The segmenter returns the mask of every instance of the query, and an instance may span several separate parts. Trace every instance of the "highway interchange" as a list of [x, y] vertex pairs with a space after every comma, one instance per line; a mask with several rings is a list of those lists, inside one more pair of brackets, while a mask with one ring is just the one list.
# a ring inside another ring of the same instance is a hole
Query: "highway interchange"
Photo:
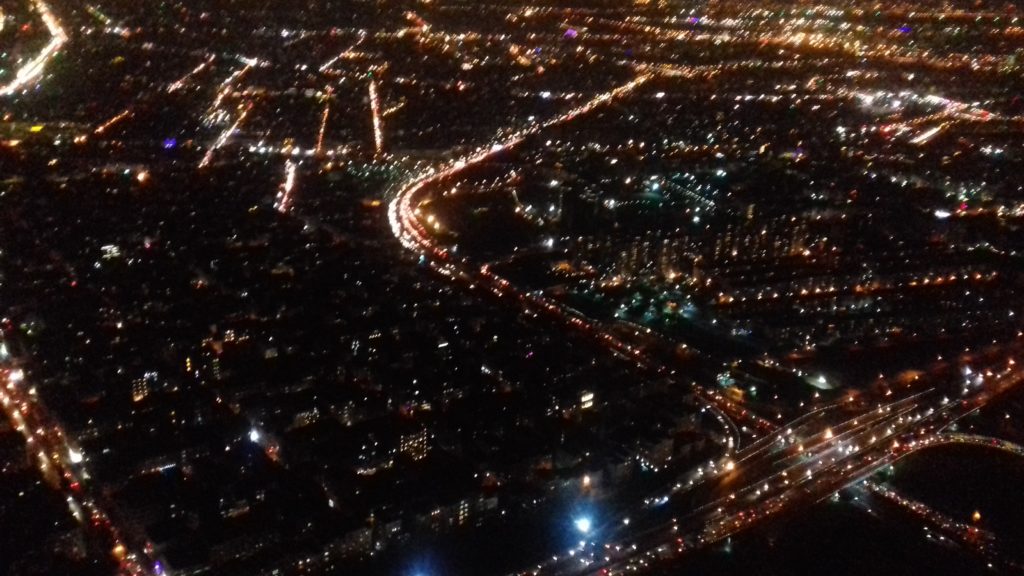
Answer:
[[[701, 469], [677, 491], [703, 490], [704, 504], [680, 506], [670, 520], [645, 522], [634, 514], [608, 524], [600, 542], [588, 539], [598, 530], [584, 529], [580, 548], [522, 572], [530, 574], [620, 574], [639, 570], [653, 557], [669, 557], [719, 542], [772, 516], [826, 499], [841, 489], [866, 480], [885, 467], [915, 451], [942, 444], [965, 441], [965, 437], [942, 433], [963, 417], [970, 415], [1024, 380], [1024, 371], [1019, 370], [1011, 358], [998, 375], [973, 388], [965, 387], [957, 398], [930, 387], [896, 400], [866, 405], [855, 399], [821, 408], [781, 427], [738, 406], [711, 390], [692, 382], [694, 393], [716, 414], [726, 433], [731, 435], [722, 458]], [[484, 265], [454, 255], [433, 239], [417, 208], [431, 192], [475, 166], [482, 165], [547, 128], [567, 122], [634, 90], [651, 77], [646, 73], [637, 79], [551, 120], [536, 125], [444, 167], [425, 171], [399, 190], [389, 205], [389, 218], [394, 234], [409, 250], [428, 259], [431, 267], [443, 276], [474, 289], [484, 289], [533, 313], [538, 310], [563, 322], [569, 328], [598, 340], [612, 353], [635, 362], [642, 369], [651, 369], [651, 361], [641, 350], [541, 293], [522, 291]], [[660, 507], [653, 516], [664, 517], [676, 495], [668, 494], [651, 498]], [[989, 444], [989, 438], [976, 443]]]

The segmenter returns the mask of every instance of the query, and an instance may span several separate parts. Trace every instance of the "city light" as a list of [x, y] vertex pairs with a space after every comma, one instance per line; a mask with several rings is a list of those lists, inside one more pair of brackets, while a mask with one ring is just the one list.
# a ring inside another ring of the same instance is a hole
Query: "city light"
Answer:
[[204, 168], [210, 165], [213, 159], [215, 152], [225, 145], [228, 141], [238, 130], [248, 115], [252, 108], [251, 104], [244, 107], [234, 123], [224, 130], [219, 136], [203, 157], [198, 168]]
[[193, 76], [197, 75], [207, 68], [215, 59], [217, 55], [210, 55], [209, 58], [201, 63], [195, 68], [182, 77], [170, 84], [167, 89], [167, 93], [174, 93], [184, 88]]
[[374, 134], [375, 154], [379, 157], [384, 154], [384, 131], [376, 77], [371, 75], [369, 83], [369, 96], [371, 111], [373, 132]]
[[[1019, 96], [1024, 17], [1007, 3], [819, 5], [723, 0], [691, 6], [645, 0], [629, 3], [305, 2], [298, 10], [237, 1], [149, 10], [129, 3], [68, 5], [30, 0], [0, 10], [0, 31], [10, 40], [0, 78], [4, 177], [0, 200], [0, 422], [12, 455], [0, 491], [33, 515], [33, 531], [8, 531], [25, 558], [48, 558], [61, 541], [75, 549], [59, 558], [72, 574], [108, 565], [121, 576], [155, 576], [176, 572], [329, 575], [352, 570], [368, 573], [562, 576], [648, 576], [685, 569], [692, 557], [715, 573], [721, 551], [741, 553], [777, 520], [809, 521], [812, 536], [822, 515], [871, 515], [851, 525], [857, 543], [896, 533], [941, 546], [955, 565], [1015, 570], [1024, 557], [995, 519], [937, 489], [907, 491], [956, 479], [919, 473], [935, 458], [969, 470], [991, 456], [1024, 457], [1019, 435], [1024, 284], [1018, 274], [1024, 217], [1024, 103]], [[756, 558], [760, 570], [813, 563], [814, 556], [849, 557], [842, 540]], [[986, 509], [1007, 495], [995, 472], [972, 479]], [[900, 557], [892, 571], [913, 572], [917, 561]]]
[[327, 128], [327, 124], [330, 116], [330, 97], [331, 91], [328, 89], [323, 111], [315, 148], [315, 154], [320, 156], [323, 152], [323, 146]]
[[63, 46], [68, 40], [67, 36], [56, 17], [52, 13], [48, 4], [42, 0], [33, 0], [32, 5], [39, 14], [50, 35], [51, 39], [38, 55], [24, 63], [18, 70], [12, 80], [0, 88], [0, 96], [9, 96], [24, 88], [41, 77], [47, 64]]
[[285, 166], [285, 179], [282, 183], [275, 198], [274, 206], [277, 211], [283, 213], [287, 212], [290, 208], [292, 200], [292, 195], [295, 187], [297, 166], [295, 162], [288, 160]]

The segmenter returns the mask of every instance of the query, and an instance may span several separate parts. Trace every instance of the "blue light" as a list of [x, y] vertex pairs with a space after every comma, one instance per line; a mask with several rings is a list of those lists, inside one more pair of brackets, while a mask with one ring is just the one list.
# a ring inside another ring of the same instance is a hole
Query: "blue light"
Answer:
[[586, 517], [581, 517], [574, 520], [574, 524], [577, 530], [582, 534], [587, 534], [591, 531], [592, 527], [592, 522], [590, 518]]
[[168, 138], [163, 141], [163, 149], [168, 150], [175, 148], [177, 145], [177, 140], [174, 138]]
[[415, 559], [412, 564], [400, 571], [406, 576], [432, 576], [446, 572], [436, 563], [436, 559], [428, 556]]

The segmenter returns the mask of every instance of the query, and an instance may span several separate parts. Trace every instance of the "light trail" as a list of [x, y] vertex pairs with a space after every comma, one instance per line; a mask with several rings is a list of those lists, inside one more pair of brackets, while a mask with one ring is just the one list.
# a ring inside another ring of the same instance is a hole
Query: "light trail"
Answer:
[[375, 155], [379, 158], [383, 156], [384, 152], [384, 143], [383, 126], [376, 77], [371, 77], [369, 84], [369, 96], [371, 109], [375, 148]]
[[318, 71], [322, 73], [325, 72], [329, 69], [339, 60], [348, 56], [353, 53], [354, 49], [360, 45], [364, 40], [366, 36], [365, 31], [361, 31], [359, 39], [354, 44], [344, 51], [333, 57], [322, 65], [320, 67]]
[[419, 253], [424, 253], [443, 260], [448, 258], [447, 250], [436, 247], [419, 222], [411, 202], [430, 185], [458, 174], [470, 167], [483, 162], [503, 151], [515, 147], [529, 137], [549, 128], [569, 122], [610, 101], [628, 94], [634, 91], [654, 76], [650, 74], [643, 74], [630, 82], [608, 92], [602, 93], [586, 103], [563, 114], [543, 122], [535, 123], [507, 137], [504, 141], [479, 149], [476, 153], [453, 162], [442, 168], [430, 168], [411, 180], [398, 194], [389, 206], [389, 221], [394, 234], [407, 249]]
[[[167, 93], [173, 93], [183, 88], [191, 77], [201, 72], [205, 69], [215, 60], [216, 56], [212, 54], [210, 57], [188, 73], [170, 85], [167, 89]], [[93, 134], [98, 136], [104, 133], [115, 125], [133, 116], [133, 108], [131, 106], [94, 129]]]
[[946, 123], [932, 128], [922, 133], [910, 140], [911, 143], [917, 145], [921, 145], [925, 144], [941, 132], [946, 127]]
[[[934, 396], [931, 389], [835, 424], [824, 432], [819, 430], [808, 437], [808, 445], [795, 453], [766, 450], [771, 444], [755, 443], [747, 453], [760, 455], [756, 462], [746, 462], [745, 467], [755, 470], [752, 480], [706, 505], [691, 519], [699, 547], [711, 544], [742, 530], [768, 516], [827, 496], [842, 487], [859, 481], [909, 451], [917, 449], [941, 425], [959, 417], [953, 410], [961, 410], [959, 403], [942, 403], [928, 412], [919, 401]], [[564, 316], [558, 305], [541, 296], [519, 293], [506, 281], [493, 274], [485, 264], [477, 277], [458, 264], [468, 265], [466, 260], [453, 261], [447, 250], [436, 245], [419, 219], [414, 203], [426, 189], [494, 156], [544, 127], [566, 121], [615, 95], [610, 93], [596, 98], [586, 105], [543, 124], [530, 127], [500, 143], [438, 170], [429, 170], [402, 190], [389, 207], [389, 219], [395, 234], [407, 248], [428, 257], [432, 268], [451, 278], [476, 282], [482, 279], [495, 285], [495, 294], [517, 296], [523, 302]], [[640, 351], [606, 334], [599, 334], [615, 350], [643, 365], [636, 354]], [[566, 560], [561, 565], [557, 559], [552, 564], [546, 564], [554, 574], [576, 574], [581, 569], [577, 559]], [[640, 551], [656, 549], [678, 539], [674, 522], [666, 541], [657, 537]], [[576, 317], [568, 317], [570, 321], [589, 332], [593, 329], [589, 323]], [[712, 406], [717, 399], [713, 393], [699, 396]], [[734, 463], [725, 468], [729, 475], [740, 474]], [[734, 506], [751, 500], [755, 503], [739, 508]], [[816, 418], [803, 425], [815, 426]], [[768, 471], [767, 477], [760, 474], [757, 470]], [[590, 566], [583, 572], [595, 572]], [[722, 515], [723, 508], [731, 511]]]
[[962, 70], [970, 72], [996, 71], [1000, 64], [989, 60], [976, 61], [965, 55], [938, 57], [906, 45], [886, 43], [877, 37], [867, 41], [851, 37], [847, 34], [817, 32], [813, 33], [798, 32], [784, 25], [780, 31], [766, 32], [737, 30], [727, 26], [718, 32], [673, 28], [665, 25], [670, 21], [649, 24], [641, 17], [630, 17], [620, 20], [602, 17], [585, 17], [578, 22], [569, 22], [576, 27], [587, 27], [601, 25], [612, 27], [627, 35], [643, 35], [664, 40], [693, 43], [722, 44], [783, 48], [804, 53], [811, 56], [819, 56], [825, 51], [838, 55], [903, 66], [910, 65], [936, 70]]
[[39, 54], [19, 69], [12, 81], [0, 89], [0, 96], [8, 96], [13, 94], [41, 76], [45, 69], [46, 65], [67, 41], [67, 36], [56, 17], [52, 13], [48, 5], [42, 0], [34, 0], [33, 5], [41, 17], [51, 36], [51, 39]]
[[216, 121], [217, 114], [224, 100], [230, 93], [235, 82], [241, 79], [254, 66], [255, 62], [247, 60], [244, 67], [234, 72], [220, 84], [218, 92], [206, 115], [206, 121], [211, 124]]
[[[421, 222], [412, 203], [428, 186], [458, 174], [472, 166], [481, 163], [506, 150], [516, 146], [529, 137], [549, 128], [569, 122], [609, 102], [633, 92], [652, 78], [654, 74], [644, 73], [629, 82], [610, 91], [600, 94], [584, 104], [546, 121], [533, 124], [509, 136], [503, 141], [481, 149], [475, 154], [456, 161], [439, 170], [430, 168], [404, 188], [389, 205], [388, 217], [393, 233], [408, 250], [433, 258], [432, 264], [435, 269], [453, 279], [470, 277], [471, 273], [450, 263], [448, 251], [435, 245]], [[642, 351], [609, 333], [601, 331], [588, 321], [568, 312], [564, 307], [541, 295], [517, 291], [508, 281], [490, 272], [485, 264], [475, 275], [491, 284], [496, 295], [517, 297], [521, 303], [538, 308], [564, 320], [573, 328], [595, 335], [614, 353], [642, 368], [651, 368]], [[741, 440], [740, 432], [730, 416], [750, 421], [756, 429], [764, 431], [775, 428], [771, 423], [745, 410], [737, 409], [728, 401], [695, 385], [695, 394], [702, 399], [725, 429], [733, 433], [728, 442], [730, 449], [739, 447]]]
[[[626, 569], [633, 570], [644, 555], [669, 543], [687, 541], [687, 549], [705, 547], [737, 533], [766, 518], [794, 508], [826, 499], [843, 487], [859, 483], [884, 468], [922, 449], [952, 443], [979, 445], [1023, 456], [1024, 447], [997, 439], [974, 435], [941, 433], [942, 429], [974, 412], [997, 396], [1024, 382], [1024, 372], [1007, 372], [1005, 376], [988, 384], [974, 395], [960, 401], [950, 402], [933, 388], [895, 402], [877, 407], [829, 428], [835, 435], [816, 433], [813, 447], [791, 455], [781, 452], [757, 463], [747, 462], [743, 468], [754, 473], [737, 486], [739, 466], [720, 477], [721, 488], [728, 493], [686, 514], [687, 532], [679, 532], [678, 519], [652, 527], [639, 535], [621, 535], [635, 541], [642, 536], [643, 547], [625, 557], [589, 566], [583, 573], [621, 573]], [[579, 574], [578, 565], [563, 566], [556, 561], [547, 565], [545, 573]], [[761, 470], [769, 472], [767, 477], [759, 476]], [[799, 434], [799, 426], [792, 430]]]
[[406, 105], [404, 101], [384, 110], [381, 115], [383, 118], [387, 118], [400, 110]]
[[866, 490], [917, 517], [923, 522], [936, 527], [944, 533], [968, 546], [978, 553], [1002, 562], [1007, 562], [999, 557], [995, 551], [996, 538], [994, 534], [987, 530], [980, 529], [976, 526], [955, 520], [947, 515], [921, 502], [902, 496], [890, 487], [868, 480], [861, 484]]
[[[851, 92], [850, 96], [856, 98], [865, 106], [873, 106], [879, 99], [885, 99], [896, 103], [910, 101], [932, 106], [940, 106], [941, 110], [923, 116], [882, 125], [879, 129], [882, 133], [897, 136], [904, 135], [921, 126], [937, 122], [939, 123], [919, 133], [908, 141], [912, 144], [920, 146], [926, 144], [952, 124], [958, 122], [979, 122], [984, 123], [1004, 119], [1001, 115], [995, 114], [976, 105], [958, 101], [933, 94], [923, 95], [908, 91], [896, 93], [877, 91], [875, 93]], [[901, 106], [893, 104], [898, 110]]]
[[953, 443], [970, 444], [1001, 450], [1019, 457], [1024, 457], [1024, 446], [1008, 441], [996, 438], [979, 435], [962, 433], [943, 433], [942, 438], [948, 440]]
[[[12, 427], [23, 436], [29, 453], [35, 455], [32, 459], [46, 483], [64, 496], [73, 517], [81, 524], [88, 523], [93, 530], [101, 531], [108, 539], [113, 553], [119, 560], [118, 576], [150, 576], [154, 573], [150, 568], [152, 561], [142, 552], [128, 549], [132, 544], [125, 539], [122, 531], [98, 504], [86, 485], [89, 475], [84, 463], [84, 456], [67, 437], [62, 427], [50, 415], [32, 388], [26, 384], [24, 370], [8, 365], [0, 365], [0, 410], [8, 419]], [[139, 546], [143, 550], [149, 546]]]
[[285, 180], [281, 185], [275, 198], [274, 209], [281, 213], [287, 213], [290, 208], [292, 196], [296, 181], [296, 177], [297, 163], [287, 159], [285, 169]]
[[315, 148], [315, 154], [319, 156], [323, 154], [323, 147], [330, 111], [330, 103], [331, 91], [328, 87], [327, 95], [322, 116]]
[[132, 116], [132, 108], [129, 108], [116, 115], [103, 124], [97, 127], [93, 132], [94, 135], [100, 135], [118, 123], [131, 116]]
[[248, 115], [252, 108], [251, 102], [245, 108], [234, 123], [222, 132], [212, 146], [204, 156], [199, 165], [199, 168], [205, 168], [211, 163], [214, 153], [220, 148], [224, 146], [233, 134], [237, 131]]
[[204, 70], [216, 59], [216, 55], [211, 55], [208, 59], [186, 74], [168, 86], [167, 93], [173, 93], [183, 88], [192, 77], [200, 73]]

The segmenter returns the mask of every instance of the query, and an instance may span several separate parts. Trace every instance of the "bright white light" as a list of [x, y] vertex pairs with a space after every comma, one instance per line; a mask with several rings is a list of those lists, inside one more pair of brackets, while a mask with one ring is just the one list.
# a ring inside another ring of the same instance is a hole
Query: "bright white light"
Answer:
[[82, 453], [73, 449], [69, 449], [69, 459], [72, 464], [80, 464], [84, 459]]
[[925, 144], [940, 132], [944, 129], [945, 125], [939, 125], [928, 130], [920, 134], [914, 138], [910, 140], [911, 143], [916, 145]]
[[10, 372], [8, 379], [10, 383], [19, 383], [24, 380], [24, 373], [22, 369], [15, 369]]
[[592, 523], [590, 519], [586, 517], [582, 517], [575, 520], [574, 524], [576, 528], [580, 533], [585, 534], [589, 533], [592, 527]]
[[949, 218], [952, 214], [948, 211], [944, 210], [937, 210], [933, 213], [937, 219], [945, 219]]
[[254, 428], [250, 430], [249, 434], [249, 438], [251, 442], [255, 443], [259, 442], [261, 436], [259, 431]]
[[297, 164], [289, 160], [286, 163], [286, 175], [285, 180], [280, 187], [274, 206], [277, 211], [284, 213], [288, 211], [291, 200], [292, 192], [295, 186]]
[[371, 108], [371, 116], [374, 135], [375, 149], [377, 156], [381, 156], [384, 152], [384, 143], [383, 126], [380, 102], [378, 91], [376, 78], [371, 78], [369, 85], [369, 96]]
[[24, 87], [29, 83], [42, 76], [47, 63], [63, 45], [69, 39], [46, 3], [41, 0], [36, 0], [33, 4], [52, 38], [39, 54], [27, 62], [18, 70], [14, 79], [5, 86], [0, 87], [0, 96], [8, 96], [13, 94]]

